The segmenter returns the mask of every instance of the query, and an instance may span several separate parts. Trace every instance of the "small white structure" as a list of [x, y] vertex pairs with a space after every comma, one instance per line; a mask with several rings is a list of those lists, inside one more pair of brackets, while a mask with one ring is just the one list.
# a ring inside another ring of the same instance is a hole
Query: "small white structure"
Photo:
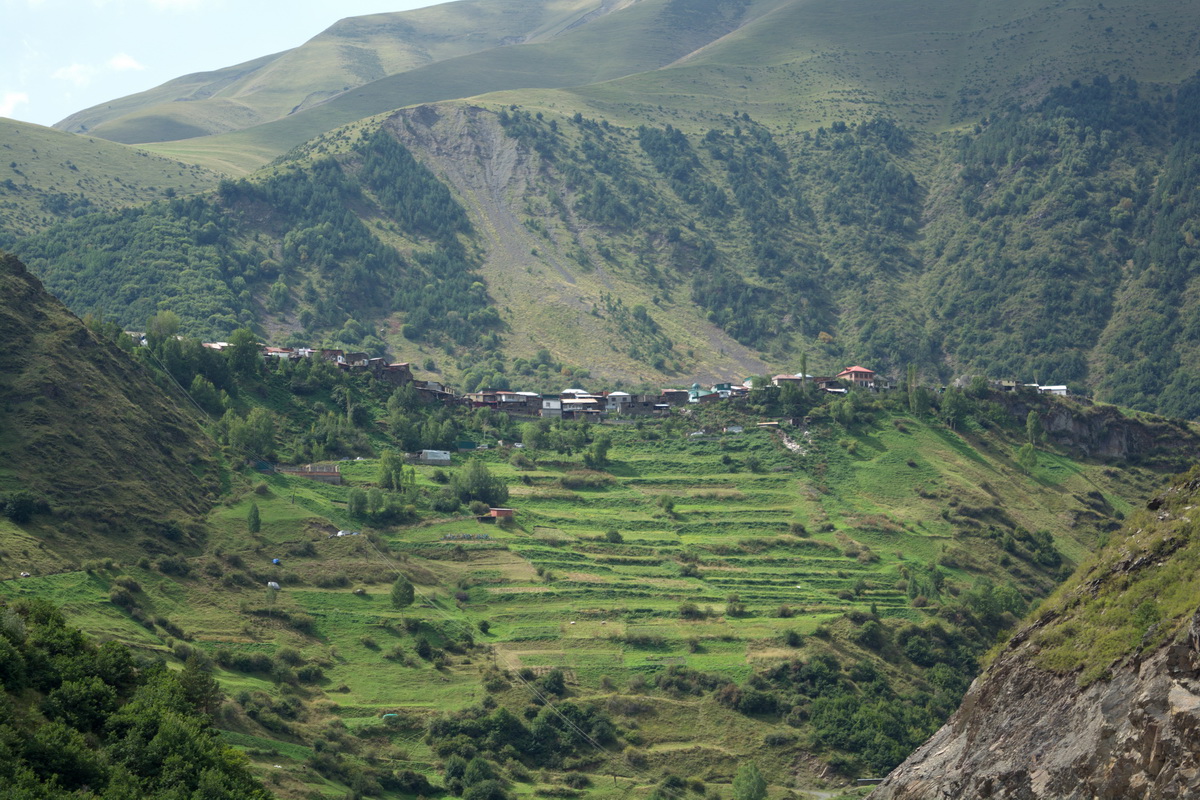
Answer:
[[421, 450], [418, 455], [417, 460], [420, 463], [430, 465], [449, 466], [451, 463], [451, 455], [449, 451], [433, 450]]
[[1068, 396], [1068, 390], [1066, 385], [1058, 385], [1048, 386], [1044, 385], [1039, 387], [1039, 392], [1045, 394], [1049, 394], [1057, 396]]

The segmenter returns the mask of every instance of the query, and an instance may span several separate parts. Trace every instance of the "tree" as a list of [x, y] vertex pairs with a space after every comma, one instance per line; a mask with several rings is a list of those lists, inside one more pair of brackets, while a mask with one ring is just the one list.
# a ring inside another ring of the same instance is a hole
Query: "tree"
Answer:
[[351, 489], [348, 494], [347, 501], [347, 510], [350, 516], [358, 518], [365, 516], [367, 509], [367, 495], [362, 489]]
[[957, 426], [970, 412], [969, 402], [961, 391], [951, 387], [946, 392], [942, 400], [941, 413], [948, 427], [952, 430], [956, 430]]
[[228, 362], [233, 372], [241, 377], [250, 377], [256, 374], [260, 365], [260, 358], [261, 346], [255, 334], [249, 328], [241, 328], [232, 333], [230, 339], [230, 347], [226, 350]]
[[492, 476], [486, 465], [478, 459], [472, 459], [463, 472], [454, 476], [454, 487], [459, 498], [463, 502], [479, 500], [491, 506], [501, 506], [508, 498], [508, 487], [502, 478]]
[[1042, 428], [1040, 418], [1035, 410], [1031, 409], [1028, 413], [1026, 419], [1026, 425], [1027, 441], [1029, 445], [1034, 446], [1039, 442], [1042, 436]]
[[1037, 452], [1032, 444], [1027, 442], [1019, 450], [1017, 456], [1017, 460], [1020, 466], [1027, 471], [1031, 471], [1037, 466], [1038, 462]]
[[261, 522], [259, 509], [256, 503], [252, 502], [249, 509], [247, 517], [247, 528], [250, 533], [259, 533], [261, 526]]
[[547, 442], [547, 434], [543, 427], [537, 423], [531, 422], [521, 424], [520, 429], [522, 441], [526, 448], [535, 449], [541, 449], [545, 447]]
[[399, 576], [392, 586], [391, 593], [391, 601], [394, 607], [399, 608], [407, 607], [413, 603], [415, 596], [415, 591], [413, 585], [403, 576]]
[[733, 794], [733, 800], [764, 800], [767, 793], [767, 784], [754, 762], [747, 762], [739, 767], [735, 775], [732, 786]]
[[402, 455], [392, 450], [387, 450], [382, 453], [380, 460], [380, 470], [379, 487], [394, 491], [403, 491], [405, 487], [404, 461]]
[[600, 435], [595, 440], [591, 448], [584, 453], [583, 459], [585, 466], [591, 469], [604, 469], [608, 464], [608, 452], [611, 446], [611, 438], [606, 435]]
[[178, 333], [181, 325], [181, 320], [178, 314], [169, 310], [161, 310], [146, 322], [146, 332], [149, 342], [153, 346]]

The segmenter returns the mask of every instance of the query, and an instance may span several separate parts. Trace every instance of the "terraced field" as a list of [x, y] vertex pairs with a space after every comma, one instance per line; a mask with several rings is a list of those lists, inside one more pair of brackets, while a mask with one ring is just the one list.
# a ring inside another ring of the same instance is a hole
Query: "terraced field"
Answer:
[[[226, 665], [216, 673], [233, 700], [222, 722], [230, 743], [248, 753], [282, 796], [341, 795], [345, 789], [314, 770], [312, 739], [353, 733], [393, 768], [413, 769], [439, 782], [441, 760], [423, 736], [429, 719], [492, 701], [516, 711], [531, 706], [525, 680], [562, 669], [571, 699], [608, 705], [638, 756], [631, 759], [618, 746], [571, 765], [594, 776], [589, 796], [613, 796], [653, 784], [662, 771], [694, 775], [717, 786], [730, 780], [740, 760], [753, 756], [777, 790], [829, 788], [816, 774], [824, 767], [795, 746], [763, 748], [764, 737], [795, 744], [797, 732], [780, 717], [739, 714], [708, 696], [656, 690], [653, 681], [673, 666], [715, 674], [742, 685], [761, 667], [825, 653], [857, 658], [844, 641], [856, 611], [889, 625], [925, 624], [935, 616], [910, 590], [935, 565], [949, 593], [968, 591], [982, 579], [1038, 592], [1057, 580], [1020, 543], [1003, 552], [996, 532], [1048, 531], [1065, 570], [1092, 550], [1100, 534], [1095, 506], [1122, 515], [1152, 478], [1141, 469], [1117, 470], [1044, 451], [1030, 474], [1012, 461], [1019, 443], [996, 426], [949, 433], [940, 423], [889, 417], [849, 430], [833, 424], [724, 433], [721, 425], [603, 425], [613, 444], [603, 471], [584, 470], [581, 455], [496, 447], [474, 454], [508, 482], [515, 525], [485, 524], [470, 516], [447, 516], [389, 529], [363, 528], [346, 513], [347, 489], [376, 482], [377, 461], [345, 462], [346, 487], [273, 474], [209, 516], [209, 541], [187, 563], [189, 576], [169, 576], [150, 561], [1, 583], [5, 595], [50, 594], [87, 628], [165, 655], [192, 646]], [[137, 580], [143, 624], [108, 601], [120, 573]], [[398, 571], [415, 583], [418, 601], [406, 609], [393, 608], [388, 591]], [[320, 667], [315, 679], [296, 683], [277, 665], [282, 648], [295, 663]], [[266, 672], [238, 667], [237, 657], [274, 659]], [[260, 507], [262, 530], [246, 532], [250, 502]], [[437, 469], [418, 467], [419, 484], [434, 488]], [[516, 782], [512, 791], [528, 795], [538, 784]], [[359, 536], [336, 537], [338, 529], [362, 530]], [[433, 655], [420, 655], [420, 639], [432, 645]], [[518, 453], [536, 464], [515, 467]]]

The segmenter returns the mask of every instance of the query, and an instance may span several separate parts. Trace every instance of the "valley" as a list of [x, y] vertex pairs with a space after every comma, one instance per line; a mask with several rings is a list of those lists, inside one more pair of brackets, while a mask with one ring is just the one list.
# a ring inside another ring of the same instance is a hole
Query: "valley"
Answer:
[[[1197, 656], [1191, 538], [1200, 412], [1200, 194], [1200, 10], [1165, 0], [893, 0], [468, 0], [343, 20], [293, 49], [189, 76], [73, 114], [53, 128], [0, 119], [0, 524], [0, 795], [27, 798], [463, 798], [467, 800], [799, 800], [836, 798], [1182, 796], [1193, 789]], [[852, 363], [879, 372], [855, 384]]]

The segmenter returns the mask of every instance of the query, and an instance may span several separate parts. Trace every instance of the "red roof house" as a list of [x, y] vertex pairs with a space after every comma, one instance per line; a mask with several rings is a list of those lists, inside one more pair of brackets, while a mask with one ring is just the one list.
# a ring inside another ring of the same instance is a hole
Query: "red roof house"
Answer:
[[874, 388], [875, 382], [875, 373], [869, 369], [859, 366], [854, 366], [844, 370], [836, 376], [838, 380], [845, 381], [855, 386], [863, 388]]

